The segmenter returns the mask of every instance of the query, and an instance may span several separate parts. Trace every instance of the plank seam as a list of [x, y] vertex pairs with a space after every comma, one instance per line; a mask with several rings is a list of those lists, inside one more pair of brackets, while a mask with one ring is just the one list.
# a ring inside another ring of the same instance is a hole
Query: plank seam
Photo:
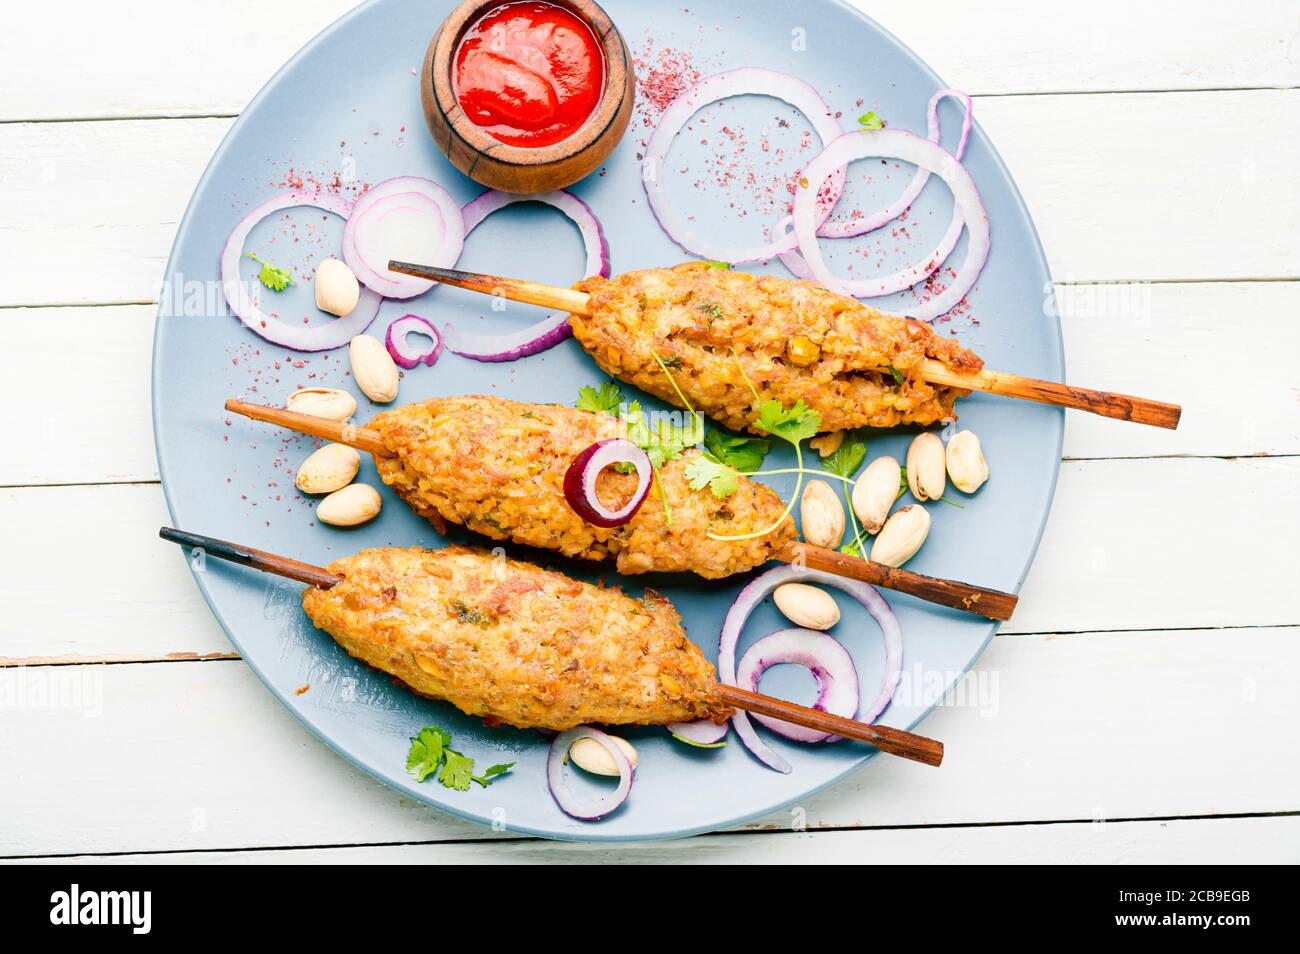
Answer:
[[[1276, 811], [1192, 815], [1140, 816], [1110, 819], [1080, 818], [874, 826], [819, 826], [800, 831], [776, 827], [721, 830], [687, 839], [676, 839], [658, 844], [698, 842], [725, 836], [755, 837], [793, 834], [816, 835], [831, 835], [849, 832], [884, 832], [926, 830], [960, 830], [1090, 824], [1116, 825], [1189, 821], [1224, 821], [1269, 818], [1300, 817], [1300, 810], [1280, 810]], [[516, 844], [570, 844], [527, 837], [472, 838], [447, 840], [333, 843], [315, 845], [243, 846], [230, 848], [133, 850], [96, 852], [0, 855], [0, 860], [95, 858], [137, 855], [162, 856], [185, 854], [254, 853], [276, 851], [319, 851], [352, 848], [371, 848]], [[617, 850], [619, 845], [602, 845], [607, 850]], [[647, 842], [632, 842], [643, 846]]]

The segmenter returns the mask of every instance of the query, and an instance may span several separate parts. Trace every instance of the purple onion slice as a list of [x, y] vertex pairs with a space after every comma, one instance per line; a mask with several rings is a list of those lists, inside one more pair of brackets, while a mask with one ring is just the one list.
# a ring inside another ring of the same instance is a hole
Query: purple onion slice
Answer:
[[[443, 351], [443, 341], [439, 332], [425, 318], [408, 313], [390, 324], [385, 337], [385, 346], [397, 365], [405, 369], [412, 369], [421, 362], [432, 367]], [[432, 344], [426, 347], [418, 347], [409, 340], [410, 334], [419, 334], [432, 338]]]
[[[773, 633], [755, 642], [744, 654], [737, 665], [736, 678], [742, 686], [757, 692], [762, 674], [773, 665], [794, 664], [809, 670], [818, 683], [818, 696], [811, 708], [848, 718], [855, 718], [859, 703], [859, 684], [858, 675], [851, 656], [840, 642], [826, 633], [802, 628], [792, 628]], [[838, 741], [838, 736], [800, 726], [769, 716], [753, 713], [752, 717], [775, 732], [791, 740], [810, 743]]]
[[[955, 196], [954, 219], [949, 231], [962, 222], [969, 234], [966, 256], [953, 281], [938, 295], [900, 308], [901, 314], [921, 320], [930, 321], [944, 314], [961, 301], [973, 286], [988, 257], [990, 242], [989, 219], [973, 180], [956, 158], [934, 143], [905, 131], [889, 129], [864, 130], [846, 134], [833, 142], [805, 168], [801, 181], [809, 183], [797, 190], [794, 205], [794, 232], [810, 273], [817, 281], [842, 294], [864, 297], [879, 294], [880, 280], [845, 280], [831, 273], [824, 260], [816, 235], [821, 222], [816, 185], [852, 161], [869, 157], [893, 158], [912, 163], [943, 179]], [[923, 269], [929, 261], [928, 257], [913, 269]]]
[[[901, 679], [902, 665], [902, 635], [897, 619], [882, 595], [872, 585], [795, 565], [775, 567], [757, 576], [745, 586], [727, 613], [720, 635], [718, 666], [719, 680], [728, 685], [738, 686], [736, 670], [736, 650], [744, 625], [756, 606], [776, 587], [787, 582], [809, 582], [838, 589], [846, 593], [864, 606], [880, 626], [885, 646], [885, 671], [878, 694], [865, 712], [859, 713], [858, 720], [869, 723], [875, 720], [888, 705]], [[778, 771], [788, 774], [792, 769], [791, 763], [760, 739], [748, 714], [738, 711], [731, 720], [741, 741], [761, 762]]]
[[[373, 186], [356, 201], [344, 232], [342, 246], [343, 259], [353, 270], [362, 284], [387, 298], [410, 299], [433, 288], [433, 281], [389, 271], [385, 264], [392, 258], [414, 260], [441, 267], [452, 267], [463, 249], [464, 229], [460, 209], [447, 191], [435, 182], [419, 177], [396, 177]], [[420, 242], [428, 248], [422, 251], [408, 244], [413, 238], [411, 232], [422, 220], [430, 232]], [[377, 218], [396, 216], [386, 229]], [[433, 241], [435, 218], [440, 231]]]
[[[553, 740], [549, 750], [547, 764], [547, 779], [549, 789], [559, 808], [573, 818], [586, 821], [593, 821], [604, 817], [619, 807], [626, 799], [632, 787], [634, 770], [624, 751], [605, 733], [591, 726], [580, 726], [561, 733]], [[591, 738], [601, 744], [613, 759], [619, 770], [619, 784], [612, 797], [594, 806], [583, 805], [574, 798], [565, 785], [564, 768], [569, 751], [576, 742], [584, 738]]]
[[296, 351], [323, 351], [341, 347], [366, 330], [377, 314], [382, 300], [380, 295], [368, 288], [362, 288], [358, 303], [348, 316], [313, 325], [285, 321], [262, 312], [256, 296], [240, 276], [240, 265], [246, 240], [254, 227], [267, 216], [286, 209], [301, 206], [316, 208], [348, 219], [354, 207], [342, 198], [328, 194], [311, 195], [291, 192], [279, 195], [263, 203], [248, 213], [231, 232], [221, 256], [221, 276], [224, 295], [231, 311], [249, 329], [267, 341]]
[[[574, 511], [587, 523], [604, 528], [620, 526], [631, 520], [648, 495], [653, 477], [653, 469], [649, 458], [643, 450], [625, 438], [614, 438], [596, 442], [577, 455], [566, 472], [564, 480], [564, 492], [566, 500]], [[616, 510], [606, 506], [597, 495], [597, 480], [603, 469], [618, 464], [629, 464], [636, 468], [638, 479], [637, 486], [628, 502]]]

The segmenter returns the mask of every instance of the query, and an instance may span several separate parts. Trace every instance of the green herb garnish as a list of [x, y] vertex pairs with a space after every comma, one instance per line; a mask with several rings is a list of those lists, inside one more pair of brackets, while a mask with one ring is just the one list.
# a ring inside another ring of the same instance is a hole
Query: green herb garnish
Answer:
[[701, 491], [707, 486], [714, 496], [720, 499], [725, 499], [736, 492], [740, 475], [736, 469], [720, 461], [709, 452], [695, 457], [687, 464], [684, 472], [692, 489]]
[[[798, 497], [805, 471], [802, 453], [801, 441], [818, 433], [821, 422], [819, 413], [808, 407], [802, 399], [797, 400], [794, 406], [787, 408], [775, 399], [761, 403], [759, 410], [759, 417], [754, 426], [791, 444], [795, 452], [797, 477], [795, 489], [784, 510], [771, 525], [761, 530], [737, 535], [718, 535], [710, 532], [706, 535], [711, 539], [728, 541], [750, 539], [767, 535], [780, 526], [790, 514]], [[724, 490], [726, 486], [725, 480], [722, 484]]]
[[858, 122], [863, 128], [875, 130], [884, 128], [884, 120], [873, 111], [869, 111], [858, 118]]
[[501, 775], [509, 771], [515, 763], [505, 763], [491, 766], [480, 776], [473, 773], [475, 760], [449, 748], [452, 740], [450, 733], [438, 726], [425, 726], [416, 736], [412, 737], [406, 766], [408, 774], [418, 782], [422, 782], [442, 769], [437, 778], [445, 787], [459, 791], [467, 791], [472, 781], [485, 788]]
[[622, 401], [621, 389], [610, 380], [600, 385], [599, 389], [589, 386], [584, 386], [580, 389], [576, 407], [581, 410], [600, 413], [615, 413]]
[[821, 419], [818, 412], [808, 407], [802, 399], [797, 400], [793, 407], [787, 408], [775, 399], [761, 403], [759, 410], [759, 419], [755, 426], [796, 446], [802, 440], [815, 436], [820, 429]]
[[758, 471], [770, 449], [770, 441], [760, 438], [735, 435], [715, 428], [708, 431], [704, 439], [705, 446], [718, 461], [742, 472]]
[[278, 292], [283, 291], [287, 286], [295, 284], [288, 271], [272, 265], [250, 252], [244, 254], [262, 266], [257, 277], [263, 285], [273, 291]]
[[906, 377], [897, 369], [892, 365], [888, 365], [887, 368], [893, 377], [897, 385], [902, 386], [906, 381]]
[[724, 316], [720, 305], [712, 302], [706, 302], [698, 305], [697, 310], [709, 316], [713, 320], [719, 320]]
[[839, 447], [830, 454], [820, 460], [820, 465], [823, 470], [846, 479], [852, 478], [865, 459], [867, 450], [865, 442], [852, 433], [846, 433]]
[[707, 270], [731, 270], [731, 264], [729, 263], [715, 260], [706, 260]]

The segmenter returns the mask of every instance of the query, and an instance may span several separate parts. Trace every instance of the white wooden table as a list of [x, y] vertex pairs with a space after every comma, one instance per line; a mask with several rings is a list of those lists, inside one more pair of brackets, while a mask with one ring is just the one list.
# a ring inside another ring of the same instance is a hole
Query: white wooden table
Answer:
[[1059, 284], [1070, 380], [1183, 402], [1183, 425], [1175, 434], [1070, 413], [1056, 507], [1017, 614], [979, 663], [997, 687], [995, 706], [943, 708], [923, 725], [951, 753], [941, 772], [883, 758], [808, 804], [739, 830], [672, 843], [595, 848], [502, 837], [410, 802], [348, 766], [285, 713], [233, 653], [175, 552], [154, 537], [165, 515], [149, 428], [149, 354], [156, 292], [177, 223], [202, 168], [241, 107], [288, 56], [350, 5], [350, 0], [135, 1], [120, 5], [56, 0], [10, 7], [0, 34], [0, 354], [6, 432], [0, 470], [0, 856], [219, 861], [868, 861], [1300, 861], [1300, 612], [1295, 548], [1300, 534], [1300, 206], [1294, 155], [1300, 139], [1300, 7], [1292, 0], [974, 4], [958, 0], [913, 4], [859, 2], [955, 85], [975, 94], [977, 115], [1009, 164], [1032, 210]]

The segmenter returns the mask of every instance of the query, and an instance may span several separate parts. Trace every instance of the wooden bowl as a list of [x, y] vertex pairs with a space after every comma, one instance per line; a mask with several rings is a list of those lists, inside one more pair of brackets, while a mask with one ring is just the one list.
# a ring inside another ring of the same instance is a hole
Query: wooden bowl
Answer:
[[421, 98], [426, 121], [437, 144], [455, 167], [482, 185], [512, 193], [535, 194], [565, 187], [593, 172], [611, 153], [627, 129], [634, 104], [635, 78], [628, 49], [621, 35], [601, 6], [590, 0], [548, 0], [583, 18], [603, 45], [606, 70], [604, 94], [588, 121], [564, 141], [536, 149], [502, 144], [468, 119], [455, 97], [452, 80], [452, 57], [464, 33], [482, 14], [508, 0], [465, 0], [445, 19], [429, 45], [421, 72]]

